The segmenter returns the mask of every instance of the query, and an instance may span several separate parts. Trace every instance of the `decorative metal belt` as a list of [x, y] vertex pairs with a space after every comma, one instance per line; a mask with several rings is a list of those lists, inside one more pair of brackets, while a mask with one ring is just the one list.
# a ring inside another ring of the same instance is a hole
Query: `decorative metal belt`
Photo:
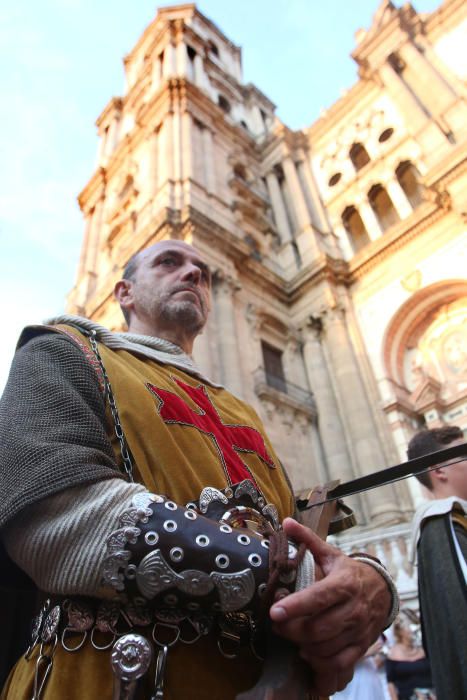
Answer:
[[249, 648], [259, 660], [264, 658], [258, 648], [262, 646], [256, 622], [250, 614], [246, 612], [220, 614], [214, 617], [198, 613], [188, 615], [183, 611], [173, 608], [159, 609], [87, 598], [68, 597], [61, 600], [48, 598], [32, 622], [31, 641], [25, 655], [25, 659], [30, 659], [35, 648], [39, 648], [35, 670], [33, 700], [39, 700], [53, 665], [54, 655], [59, 644], [66, 652], [77, 653], [88, 641], [96, 651], [107, 651], [111, 649], [111, 662], [115, 679], [114, 700], [130, 700], [134, 695], [137, 680], [145, 674], [154, 658], [154, 647], [159, 650], [156, 663], [155, 692], [150, 700], [162, 698], [165, 664], [168, 650], [179, 642], [188, 645], [196, 643], [200, 638], [211, 633], [217, 634], [217, 645], [221, 654], [230, 659], [236, 658], [242, 648]]

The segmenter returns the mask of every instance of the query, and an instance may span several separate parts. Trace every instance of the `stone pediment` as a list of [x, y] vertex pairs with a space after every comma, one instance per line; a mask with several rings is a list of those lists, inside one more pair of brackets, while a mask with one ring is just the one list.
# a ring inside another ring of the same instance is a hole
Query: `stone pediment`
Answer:
[[389, 22], [398, 11], [391, 0], [382, 0], [382, 1], [375, 13], [373, 17], [372, 26], [366, 31], [360, 28], [356, 33], [356, 39], [357, 47], [370, 40], [378, 34], [383, 26]]
[[432, 377], [428, 376], [420, 382], [412, 393], [411, 398], [415, 409], [420, 412], [424, 412], [430, 407], [434, 405], [439, 406], [442, 402], [440, 394], [442, 384]]
[[374, 15], [372, 25], [370, 31], [377, 31], [398, 11], [391, 0], [382, 0], [379, 6]]

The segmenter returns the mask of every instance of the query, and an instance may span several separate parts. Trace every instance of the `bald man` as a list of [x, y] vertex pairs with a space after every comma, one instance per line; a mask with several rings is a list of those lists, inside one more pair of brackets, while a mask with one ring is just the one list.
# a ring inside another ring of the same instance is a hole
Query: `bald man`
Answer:
[[295, 504], [287, 477], [254, 409], [199, 372], [191, 357], [194, 340], [206, 323], [211, 303], [211, 273], [201, 254], [183, 241], [161, 241], [132, 257], [114, 291], [128, 325], [128, 333], [112, 333], [85, 318], [63, 316], [44, 326], [27, 328], [22, 334], [2, 403], [0, 430], [3, 445], [0, 520], [4, 545], [10, 557], [44, 594], [40, 615], [36, 617], [29, 647], [10, 675], [1, 698], [20, 699], [162, 697], [172, 699], [229, 699], [254, 685], [260, 675], [264, 631], [270, 629], [293, 642], [310, 669], [309, 690], [324, 695], [343, 688], [352, 676], [354, 664], [395, 614], [397, 603], [392, 582], [378, 563], [348, 558], [290, 518]]

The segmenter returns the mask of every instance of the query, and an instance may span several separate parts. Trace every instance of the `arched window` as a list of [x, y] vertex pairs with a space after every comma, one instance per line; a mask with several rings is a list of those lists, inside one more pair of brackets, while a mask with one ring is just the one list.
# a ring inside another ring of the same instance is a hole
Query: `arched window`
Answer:
[[371, 241], [358, 211], [354, 206], [349, 206], [344, 211], [342, 215], [342, 222], [348, 234], [354, 252], [357, 253]]
[[401, 187], [404, 191], [411, 205], [414, 209], [422, 203], [423, 199], [423, 195], [422, 188], [419, 182], [419, 173], [415, 166], [409, 161], [404, 161], [399, 164], [396, 170], [396, 177]]
[[208, 43], [208, 52], [217, 57], [218, 59], [219, 55], [219, 50], [216, 44], [211, 40]]
[[388, 228], [399, 220], [397, 212], [389, 196], [384, 188], [380, 184], [372, 186], [368, 194], [368, 199], [373, 210], [378, 219], [378, 220], [383, 231]]
[[222, 110], [227, 114], [229, 114], [231, 110], [231, 106], [229, 101], [222, 95], [218, 95], [218, 103]]
[[366, 165], [370, 160], [370, 158], [364, 146], [360, 143], [354, 143], [351, 147], [349, 152], [349, 156], [354, 166], [356, 171], [358, 171]]

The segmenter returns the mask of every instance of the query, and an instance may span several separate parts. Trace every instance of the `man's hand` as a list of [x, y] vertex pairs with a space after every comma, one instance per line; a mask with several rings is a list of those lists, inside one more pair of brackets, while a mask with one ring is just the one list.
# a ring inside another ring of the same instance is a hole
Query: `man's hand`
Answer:
[[322, 578], [306, 589], [289, 595], [273, 605], [270, 612], [276, 633], [289, 639], [299, 647], [300, 656], [307, 662], [313, 671], [312, 690], [322, 695], [329, 695], [345, 687], [352, 678], [355, 663], [363, 656], [370, 645], [377, 639], [383, 628], [391, 606], [391, 595], [382, 576], [369, 565], [353, 560], [321, 539], [309, 529], [290, 518], [284, 520], [284, 531], [296, 543], [304, 542], [314, 557]]

